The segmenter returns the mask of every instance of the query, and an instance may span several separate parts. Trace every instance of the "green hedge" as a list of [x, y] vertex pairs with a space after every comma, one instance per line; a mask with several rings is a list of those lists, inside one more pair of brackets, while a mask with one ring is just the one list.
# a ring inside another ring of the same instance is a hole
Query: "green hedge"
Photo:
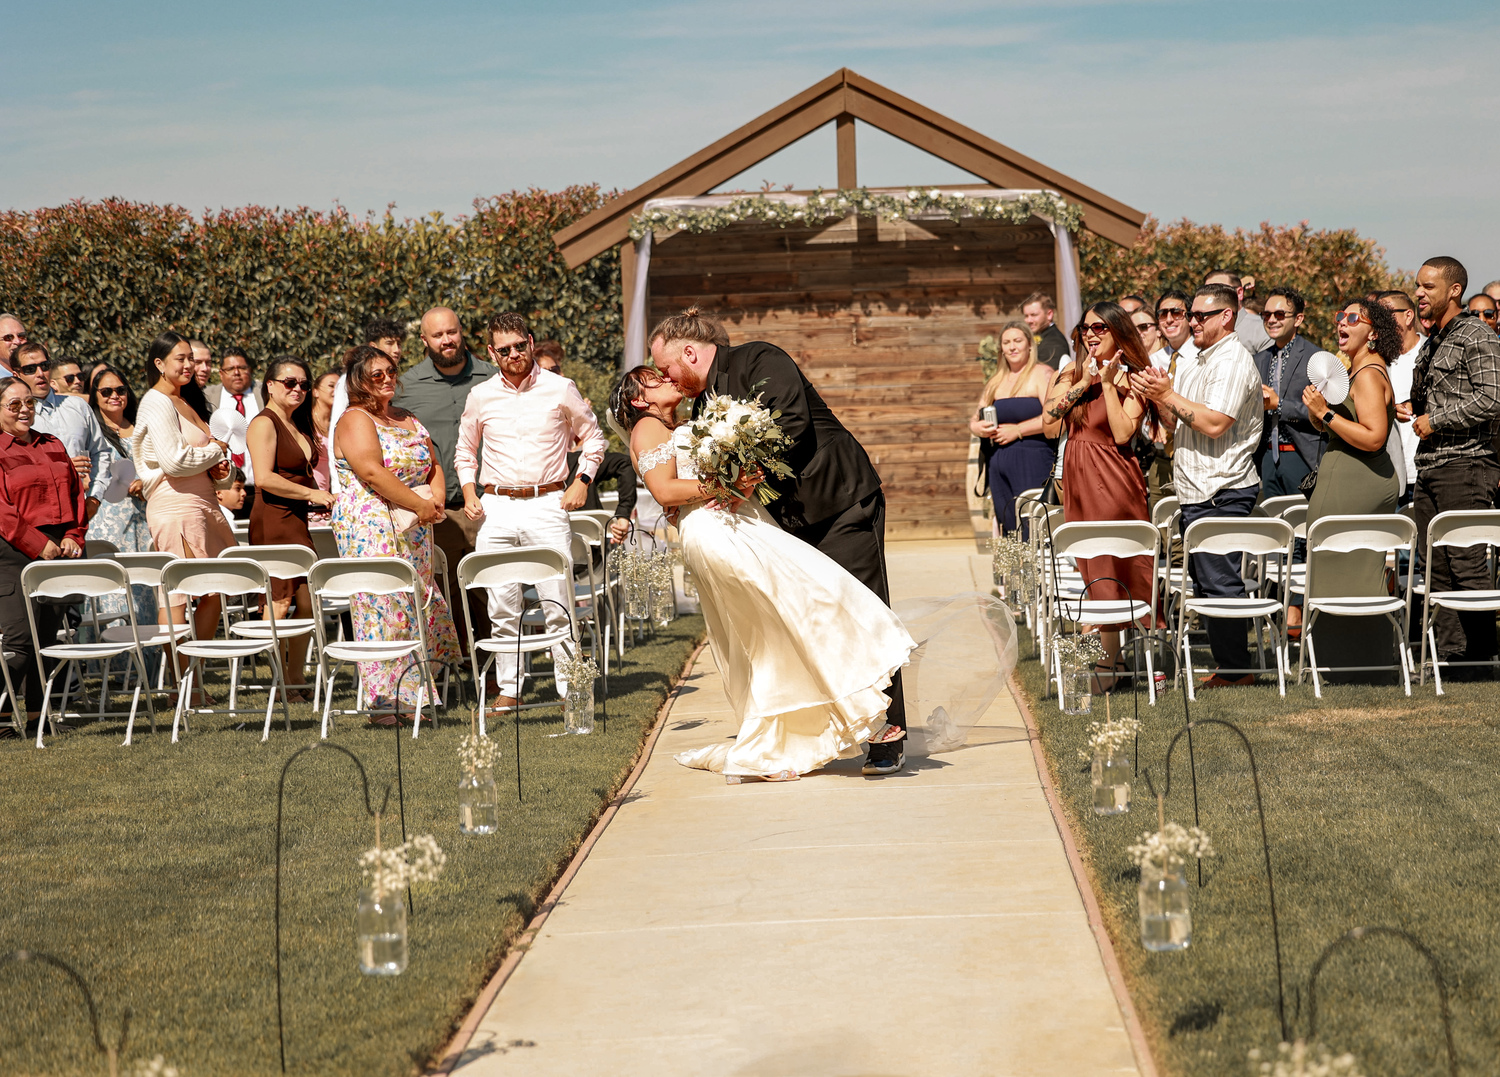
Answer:
[[1384, 250], [1352, 229], [1312, 230], [1305, 221], [1293, 227], [1274, 227], [1264, 222], [1256, 232], [1238, 228], [1231, 233], [1220, 225], [1200, 225], [1184, 220], [1164, 226], [1149, 216], [1134, 247], [1126, 248], [1085, 232], [1079, 243], [1084, 305], [1137, 292], [1153, 301], [1162, 291], [1176, 287], [1192, 295], [1210, 269], [1223, 266], [1256, 277], [1256, 292], [1263, 298], [1273, 286], [1292, 286], [1309, 300], [1304, 335], [1326, 346], [1336, 341], [1332, 318], [1337, 303], [1370, 291], [1397, 288], [1412, 289], [1412, 276], [1386, 266]]
[[358, 218], [341, 209], [325, 212], [248, 207], [195, 216], [182, 208], [111, 199], [22, 212], [0, 212], [0, 309], [18, 314], [34, 338], [81, 360], [107, 359], [139, 373], [149, 341], [164, 328], [203, 338], [217, 354], [232, 343], [247, 348], [257, 361], [282, 353], [296, 354], [324, 370], [355, 342], [365, 321], [379, 315], [409, 324], [408, 361], [421, 358], [415, 323], [430, 305], [452, 305], [473, 336], [497, 310], [518, 310], [530, 318], [536, 337], [559, 339], [572, 361], [581, 360], [599, 371], [616, 368], [622, 348], [618, 252], [610, 251], [570, 271], [551, 240], [552, 234], [599, 206], [606, 196], [592, 184], [549, 193], [535, 189], [475, 200], [473, 214], [448, 222], [440, 213], [416, 220]]

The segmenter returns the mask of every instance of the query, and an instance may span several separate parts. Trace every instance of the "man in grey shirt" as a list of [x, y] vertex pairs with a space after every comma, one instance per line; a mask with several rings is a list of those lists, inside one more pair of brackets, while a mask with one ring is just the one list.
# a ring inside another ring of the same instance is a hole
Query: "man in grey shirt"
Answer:
[[[36, 406], [33, 429], [55, 436], [62, 442], [87, 490], [87, 509], [90, 519], [97, 510], [109, 481], [108, 471], [101, 464], [107, 457], [107, 445], [95, 415], [86, 400], [76, 396], [59, 394], [53, 390], [50, 379], [52, 361], [45, 347], [40, 342], [29, 342], [18, 347], [13, 356], [15, 376], [31, 388]], [[76, 365], [76, 361], [59, 359], [59, 364]]]
[[1234, 331], [1240, 341], [1253, 355], [1272, 346], [1272, 339], [1266, 330], [1262, 317], [1244, 306], [1244, 284], [1239, 274], [1224, 268], [1215, 268], [1205, 277], [1204, 285], [1222, 284], [1235, 290], [1240, 304], [1235, 323]]
[[[447, 518], [434, 527], [434, 540], [447, 556], [449, 577], [448, 594], [456, 600], [460, 592], [456, 569], [462, 557], [474, 550], [480, 523], [469, 520], [463, 511], [465, 497], [453, 463], [460, 422], [470, 390], [497, 374], [497, 367], [474, 357], [464, 344], [460, 322], [455, 312], [443, 306], [429, 309], [421, 319], [421, 338], [426, 358], [401, 376], [401, 390], [392, 403], [413, 413], [426, 428], [438, 452], [444, 471], [447, 495]], [[469, 606], [477, 638], [486, 638], [490, 632], [484, 592]]]

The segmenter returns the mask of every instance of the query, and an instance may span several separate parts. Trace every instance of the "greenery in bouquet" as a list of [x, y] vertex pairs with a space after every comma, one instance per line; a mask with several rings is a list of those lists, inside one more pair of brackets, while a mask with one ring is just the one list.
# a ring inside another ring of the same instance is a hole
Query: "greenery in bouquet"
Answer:
[[[742, 499], [734, 485], [745, 471], [758, 468], [768, 476], [791, 478], [792, 470], [782, 457], [792, 442], [777, 423], [781, 413], [763, 407], [759, 395], [749, 402], [721, 395], [711, 395], [699, 415], [689, 426], [689, 453], [704, 485], [720, 503], [728, 504]], [[755, 487], [761, 504], [768, 504], [780, 494], [766, 482]]]

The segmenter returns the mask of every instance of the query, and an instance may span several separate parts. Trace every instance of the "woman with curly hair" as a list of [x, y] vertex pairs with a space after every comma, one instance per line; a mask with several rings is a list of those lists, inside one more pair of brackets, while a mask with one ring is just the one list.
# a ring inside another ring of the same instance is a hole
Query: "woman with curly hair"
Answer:
[[[1350, 369], [1350, 391], [1346, 401], [1332, 406], [1312, 384], [1304, 388], [1303, 397], [1313, 427], [1329, 436], [1307, 512], [1307, 527], [1326, 515], [1395, 514], [1404, 485], [1404, 465], [1399, 440], [1393, 433], [1396, 399], [1387, 368], [1401, 353], [1401, 332], [1391, 312], [1378, 303], [1360, 299], [1347, 302], [1335, 317], [1340, 353]], [[1332, 666], [1365, 666], [1394, 660], [1388, 623], [1383, 617], [1343, 618], [1318, 617], [1318, 662]], [[1354, 551], [1326, 559], [1327, 569], [1317, 577], [1342, 594], [1385, 595], [1385, 554], [1377, 551]]]

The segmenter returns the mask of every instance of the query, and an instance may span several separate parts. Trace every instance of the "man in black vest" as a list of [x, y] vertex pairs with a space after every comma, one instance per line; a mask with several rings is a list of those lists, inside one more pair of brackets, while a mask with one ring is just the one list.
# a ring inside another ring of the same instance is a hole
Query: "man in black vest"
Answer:
[[[881, 481], [864, 449], [838, 420], [786, 351], [759, 340], [732, 347], [723, 324], [693, 308], [662, 321], [652, 332], [649, 342], [653, 364], [687, 396], [695, 399], [694, 413], [701, 409], [703, 394], [710, 393], [748, 400], [760, 395], [765, 405], [782, 413], [778, 423], [792, 442], [787, 457], [793, 476], [768, 480], [781, 496], [766, 507], [783, 529], [819, 549], [890, 604], [884, 550], [885, 501]], [[905, 764], [902, 742], [870, 745], [862, 773], [872, 775], [896, 773]], [[887, 722], [904, 730], [906, 721], [900, 671], [890, 683]]]

